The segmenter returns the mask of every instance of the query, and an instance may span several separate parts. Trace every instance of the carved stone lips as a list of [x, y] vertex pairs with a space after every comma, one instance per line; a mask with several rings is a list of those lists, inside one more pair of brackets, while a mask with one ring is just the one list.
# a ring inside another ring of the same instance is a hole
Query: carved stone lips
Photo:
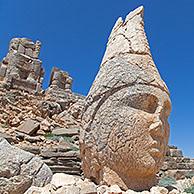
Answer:
[[153, 139], [150, 145], [150, 147], [149, 151], [148, 151], [150, 155], [154, 158], [158, 158], [158, 159], [163, 157], [163, 152], [164, 146], [160, 140], [158, 139]]

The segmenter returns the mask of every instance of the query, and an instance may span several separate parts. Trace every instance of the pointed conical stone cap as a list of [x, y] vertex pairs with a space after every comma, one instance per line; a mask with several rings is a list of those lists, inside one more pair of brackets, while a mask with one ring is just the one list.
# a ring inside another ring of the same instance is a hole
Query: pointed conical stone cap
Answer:
[[107, 92], [111, 88], [115, 88], [130, 84], [141, 84], [152, 85], [157, 87], [169, 93], [166, 85], [161, 78], [152, 58], [149, 46], [145, 32], [144, 27], [144, 10], [143, 5], [135, 10], [129, 13], [124, 22], [121, 17], [117, 20], [109, 37], [106, 50], [98, 73], [88, 95], [89, 96], [93, 96], [100, 95]]

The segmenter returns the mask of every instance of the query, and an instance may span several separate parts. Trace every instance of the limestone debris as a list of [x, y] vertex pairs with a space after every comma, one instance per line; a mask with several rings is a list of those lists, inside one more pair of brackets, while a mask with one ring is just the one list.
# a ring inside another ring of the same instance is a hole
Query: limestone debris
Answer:
[[183, 191], [189, 186], [191, 186], [191, 179], [186, 179], [179, 181], [176, 182], [174, 186], [175, 186], [174, 189], [168, 190], [167, 188], [159, 186], [155, 186], [148, 190], [140, 192], [132, 191], [134, 190], [128, 189], [127, 191], [123, 191], [117, 184], [109, 186], [105, 185], [97, 185], [87, 179], [84, 180], [79, 177], [61, 173], [56, 173], [53, 177], [51, 183], [43, 187], [36, 187], [32, 186], [24, 193], [27, 194], [48, 194], [46, 193], [53, 194], [187, 194], [187, 193]]

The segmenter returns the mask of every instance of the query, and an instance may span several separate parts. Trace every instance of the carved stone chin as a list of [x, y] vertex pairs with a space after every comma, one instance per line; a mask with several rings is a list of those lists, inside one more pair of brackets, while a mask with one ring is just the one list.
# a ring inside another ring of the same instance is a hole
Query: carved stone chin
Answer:
[[82, 164], [84, 175], [99, 184], [118, 184], [121, 188], [126, 189], [130, 188], [136, 190], [148, 189], [156, 183], [156, 174], [159, 170], [163, 162], [168, 142], [169, 134], [169, 128], [168, 119], [171, 109], [171, 104], [167, 87], [161, 78], [152, 58], [144, 29], [143, 12], [143, 6], [128, 14], [124, 22], [120, 17], [114, 27], [109, 38], [106, 51], [99, 71], [89, 92], [86, 101], [86, 107], [82, 117], [83, 125], [83, 131], [81, 131], [80, 144]]

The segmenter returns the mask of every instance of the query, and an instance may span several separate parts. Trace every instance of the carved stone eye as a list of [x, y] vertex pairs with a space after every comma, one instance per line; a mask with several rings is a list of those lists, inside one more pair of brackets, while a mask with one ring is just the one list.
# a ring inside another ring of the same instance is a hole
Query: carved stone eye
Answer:
[[158, 105], [158, 101], [157, 97], [151, 94], [143, 93], [137, 93], [139, 94], [134, 94], [126, 97], [122, 99], [119, 103], [121, 105], [129, 106], [129, 107], [140, 110], [147, 112], [152, 114], [155, 113], [156, 109]]

